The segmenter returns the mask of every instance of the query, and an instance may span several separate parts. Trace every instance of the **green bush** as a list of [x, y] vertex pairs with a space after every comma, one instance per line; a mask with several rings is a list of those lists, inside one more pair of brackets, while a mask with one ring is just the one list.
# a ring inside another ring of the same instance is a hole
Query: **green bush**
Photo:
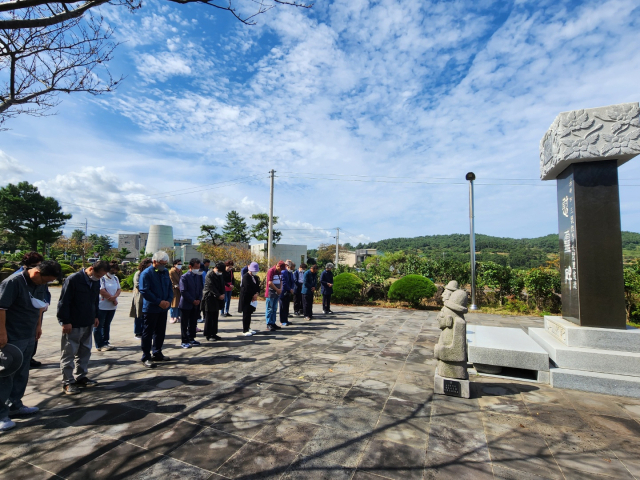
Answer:
[[553, 269], [542, 267], [529, 269], [524, 276], [524, 285], [528, 294], [535, 299], [536, 307], [541, 311], [545, 300], [552, 298], [555, 292], [560, 293], [561, 283], [559, 271]]
[[13, 274], [16, 270], [11, 268], [5, 267], [1, 269], [0, 272], [5, 273]]
[[359, 277], [351, 273], [342, 273], [334, 277], [333, 290], [332, 298], [337, 302], [346, 303], [351, 303], [361, 297], [361, 294], [364, 283]]
[[396, 300], [405, 301], [417, 307], [423, 299], [433, 297], [437, 290], [435, 284], [430, 280], [420, 275], [408, 275], [396, 281], [392, 284], [389, 290], [389, 300]]
[[133, 289], [133, 280], [134, 274], [131, 274], [126, 277], [120, 281], [121, 289], [127, 291], [132, 291]]
[[62, 272], [65, 277], [70, 275], [76, 272], [76, 271], [74, 268], [67, 264], [60, 264]]
[[57, 260], [59, 264], [64, 265], [71, 265], [71, 262], [69, 260], [61, 259], [59, 260]]

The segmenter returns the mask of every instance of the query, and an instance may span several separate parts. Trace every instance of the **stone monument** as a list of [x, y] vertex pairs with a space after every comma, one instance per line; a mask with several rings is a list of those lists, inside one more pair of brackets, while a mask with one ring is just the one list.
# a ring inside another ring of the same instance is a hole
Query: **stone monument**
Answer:
[[469, 398], [470, 394], [467, 366], [466, 322], [464, 316], [467, 311], [467, 292], [457, 288], [457, 282], [449, 282], [443, 294], [444, 306], [438, 315], [439, 327], [442, 331], [438, 343], [435, 347], [434, 356], [438, 360], [434, 383], [434, 393]]
[[562, 288], [562, 317], [545, 317], [544, 328], [529, 328], [529, 335], [547, 351], [554, 365], [550, 370], [551, 386], [621, 395], [640, 396], [640, 331], [626, 326], [618, 182], [617, 168], [640, 153], [640, 110], [638, 102], [560, 113], [540, 142], [541, 180], [557, 179], [560, 261]]
[[637, 102], [618, 105], [560, 113], [540, 142], [540, 167], [542, 180], [557, 179], [560, 258], [562, 286], [562, 311], [564, 319], [582, 326], [621, 329], [626, 328], [619, 199], [617, 167], [640, 154], [640, 110]]

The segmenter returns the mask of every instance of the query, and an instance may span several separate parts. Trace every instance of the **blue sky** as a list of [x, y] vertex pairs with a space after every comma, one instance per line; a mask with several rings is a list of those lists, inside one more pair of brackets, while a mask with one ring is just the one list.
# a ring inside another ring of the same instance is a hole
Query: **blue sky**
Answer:
[[[196, 237], [201, 223], [223, 224], [226, 213], [233, 208], [246, 216], [267, 211], [269, 196], [268, 170], [276, 169], [275, 209], [287, 244], [333, 242], [334, 227], [342, 227], [341, 239], [354, 243], [393, 237], [468, 232], [468, 188], [463, 179], [467, 171], [476, 172], [476, 232], [509, 237], [537, 237], [557, 231], [555, 182], [539, 181], [539, 141], [559, 112], [640, 100], [640, 6], [633, 0], [565, 2], [541, 1], [318, 1], [311, 10], [280, 6], [259, 17], [257, 26], [244, 26], [228, 14], [200, 5], [183, 6], [153, 0], [135, 13], [110, 5], [101, 11], [116, 28], [116, 37], [123, 42], [110, 65], [111, 72], [127, 77], [116, 93], [98, 97], [67, 95], [53, 117], [13, 119], [0, 135], [0, 182], [27, 180], [61, 201], [75, 223], [89, 222], [89, 231], [101, 234], [144, 231], [153, 223], [173, 224], [176, 237]], [[621, 215], [623, 230], [639, 231], [640, 160], [635, 159], [618, 169], [621, 187]]]

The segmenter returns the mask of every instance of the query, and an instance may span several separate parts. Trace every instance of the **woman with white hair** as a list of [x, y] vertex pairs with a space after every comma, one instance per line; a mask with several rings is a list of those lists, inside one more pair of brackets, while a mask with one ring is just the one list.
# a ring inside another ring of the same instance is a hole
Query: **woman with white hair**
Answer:
[[[167, 361], [170, 359], [162, 353], [162, 349], [165, 337], [167, 320], [167, 314], [173, 298], [173, 290], [169, 273], [166, 268], [170, 258], [164, 250], [154, 253], [152, 260], [152, 265], [142, 272], [140, 276], [139, 290], [143, 298], [143, 327], [141, 344], [143, 365], [148, 368], [156, 367], [154, 361]], [[151, 351], [153, 346], [153, 354]]]

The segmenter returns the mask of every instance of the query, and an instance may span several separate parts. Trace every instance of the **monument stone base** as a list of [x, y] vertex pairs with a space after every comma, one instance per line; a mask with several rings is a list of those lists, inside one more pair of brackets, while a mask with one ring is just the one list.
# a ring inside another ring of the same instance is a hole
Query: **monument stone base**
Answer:
[[502, 367], [507, 367], [535, 372], [535, 381], [539, 383], [549, 383], [549, 354], [520, 328], [514, 328], [474, 325], [467, 324], [468, 361], [474, 365], [478, 374], [485, 375], [497, 375], [501, 373]]
[[582, 327], [559, 317], [545, 316], [544, 328], [529, 328], [529, 334], [549, 355], [550, 360], [555, 364], [550, 370], [550, 385], [557, 388], [566, 388], [622, 396], [640, 397], [640, 330], [632, 328], [622, 330], [587, 327]]
[[469, 380], [465, 380], [442, 377], [436, 373], [434, 381], [434, 393], [444, 395], [446, 395], [464, 398], [470, 398], [470, 388]]

